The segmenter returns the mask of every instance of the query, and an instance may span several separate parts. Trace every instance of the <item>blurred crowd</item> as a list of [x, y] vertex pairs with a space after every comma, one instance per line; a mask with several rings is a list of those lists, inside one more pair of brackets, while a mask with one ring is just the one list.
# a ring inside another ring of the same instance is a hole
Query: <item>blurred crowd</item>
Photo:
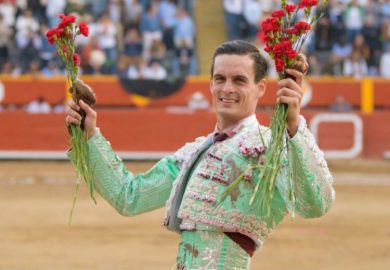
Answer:
[[159, 80], [172, 76], [176, 77], [197, 74], [197, 68], [195, 41], [195, 26], [192, 16], [192, 0], [18, 0], [0, 0], [0, 66], [2, 74], [18, 75], [25, 74], [52, 76], [64, 73], [63, 65], [55, 52], [55, 47], [49, 44], [45, 35], [48, 29], [55, 27], [59, 22], [59, 15], [63, 13], [76, 15], [79, 21], [84, 21], [89, 25], [90, 33], [88, 37], [80, 37], [76, 38], [77, 50], [81, 58], [81, 64], [80, 73], [85, 74], [115, 74], [125, 78], [139, 79], [141, 78]]
[[[304, 51], [308, 56], [311, 75], [322, 75], [345, 76], [360, 78], [364, 76], [379, 76], [390, 78], [390, 0], [329, 0], [329, 6], [325, 9], [324, 16], [319, 19], [315, 28], [310, 34], [305, 44]], [[279, 8], [280, 1], [268, 0], [222, 0], [224, 8], [228, 39], [245, 39], [252, 40], [258, 43], [260, 47], [264, 44], [260, 25], [263, 20], [271, 15], [272, 11]], [[299, 0], [289, 1], [299, 3]]]
[[[197, 74], [198, 70], [195, 44], [196, 34], [192, 11], [193, 0], [11, 0], [0, 0], [0, 68], [2, 74], [18, 75], [23, 74], [37, 74], [47, 76], [63, 74], [63, 66], [55, 52], [55, 47], [49, 44], [45, 36], [47, 30], [58, 25], [60, 13], [76, 15], [80, 21], [85, 21], [90, 27], [89, 38], [81, 37], [77, 39], [77, 50], [81, 57], [81, 74], [113, 74], [126, 78], [137, 79], [141, 78], [157, 80]], [[305, 44], [304, 51], [308, 56], [311, 75], [323, 75], [346, 76], [358, 78], [365, 76], [380, 76], [390, 78], [390, 38], [390, 0], [330, 0], [329, 6], [325, 10], [324, 16], [320, 19]], [[224, 8], [228, 39], [245, 39], [255, 41], [261, 48], [264, 43], [260, 25], [280, 4], [278, 0], [220, 0]], [[296, 3], [300, 0], [290, 0]]]

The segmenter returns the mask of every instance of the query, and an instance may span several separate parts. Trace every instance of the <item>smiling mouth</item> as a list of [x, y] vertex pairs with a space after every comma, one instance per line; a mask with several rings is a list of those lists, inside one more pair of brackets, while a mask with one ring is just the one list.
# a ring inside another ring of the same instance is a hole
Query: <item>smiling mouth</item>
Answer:
[[220, 101], [226, 103], [238, 103], [238, 100], [237, 99], [229, 98], [219, 98]]

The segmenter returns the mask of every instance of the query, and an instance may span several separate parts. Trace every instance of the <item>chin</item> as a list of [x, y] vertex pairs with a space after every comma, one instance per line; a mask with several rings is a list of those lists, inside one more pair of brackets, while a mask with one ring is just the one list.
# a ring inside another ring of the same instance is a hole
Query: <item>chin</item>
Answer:
[[228, 122], [234, 122], [238, 121], [242, 118], [241, 115], [237, 114], [238, 113], [230, 110], [223, 109], [225, 110], [219, 110], [217, 114], [219, 115], [217, 116], [224, 120]]

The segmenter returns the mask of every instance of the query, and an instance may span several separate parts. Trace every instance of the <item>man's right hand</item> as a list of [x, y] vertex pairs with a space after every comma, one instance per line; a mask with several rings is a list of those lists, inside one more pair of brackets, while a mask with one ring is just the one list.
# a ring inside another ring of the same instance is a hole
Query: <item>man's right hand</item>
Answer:
[[94, 111], [91, 107], [81, 100], [80, 99], [79, 104], [77, 104], [72, 100], [71, 99], [68, 103], [69, 107], [65, 121], [67, 126], [71, 124], [79, 125], [81, 124], [82, 116], [77, 112], [81, 109], [80, 108], [85, 111], [86, 115], [84, 123], [84, 131], [87, 136], [88, 139], [92, 137], [94, 135], [96, 127], [97, 115], [96, 111]]

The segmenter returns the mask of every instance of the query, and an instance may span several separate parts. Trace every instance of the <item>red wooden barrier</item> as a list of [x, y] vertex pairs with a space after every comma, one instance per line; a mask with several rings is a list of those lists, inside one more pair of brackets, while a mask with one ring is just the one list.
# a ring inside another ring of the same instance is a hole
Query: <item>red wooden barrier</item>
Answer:
[[[98, 121], [102, 131], [111, 142], [114, 149], [122, 151], [174, 151], [186, 142], [191, 141], [196, 137], [207, 134], [213, 130], [215, 123], [215, 115], [211, 112], [198, 112], [191, 114], [175, 114], [169, 113], [162, 109], [142, 109], [138, 110], [99, 110], [99, 117]], [[34, 150], [49, 150], [62, 151], [67, 148], [67, 139], [64, 124], [65, 114], [31, 115], [21, 110], [15, 111], [5, 111], [0, 113], [0, 151], [11, 150], [29, 151]], [[370, 115], [360, 115], [363, 121], [364, 135], [364, 148], [361, 156], [369, 158], [383, 158], [383, 152], [390, 149], [390, 111], [376, 112]], [[324, 149], [346, 149], [351, 147], [353, 137], [350, 124], [321, 124], [319, 134], [319, 145]], [[257, 116], [264, 125], [268, 125], [268, 115], [262, 112]], [[308, 122], [318, 112], [302, 111]]]

